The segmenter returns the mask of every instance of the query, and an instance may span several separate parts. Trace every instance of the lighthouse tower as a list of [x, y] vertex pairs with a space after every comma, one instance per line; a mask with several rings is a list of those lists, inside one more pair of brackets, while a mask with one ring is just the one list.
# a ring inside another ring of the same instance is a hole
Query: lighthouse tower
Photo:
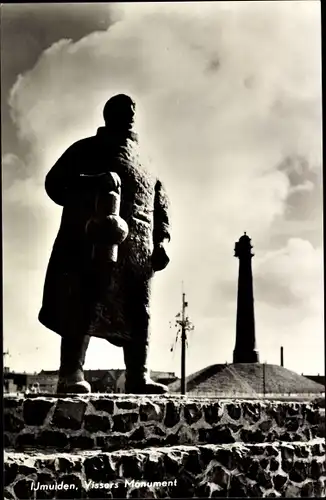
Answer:
[[259, 355], [256, 349], [255, 330], [254, 304], [253, 289], [252, 266], [251, 261], [254, 254], [251, 251], [252, 247], [250, 239], [245, 232], [244, 234], [235, 245], [235, 255], [239, 260], [238, 294], [237, 303], [236, 338], [235, 348], [233, 354], [233, 363], [259, 363]]

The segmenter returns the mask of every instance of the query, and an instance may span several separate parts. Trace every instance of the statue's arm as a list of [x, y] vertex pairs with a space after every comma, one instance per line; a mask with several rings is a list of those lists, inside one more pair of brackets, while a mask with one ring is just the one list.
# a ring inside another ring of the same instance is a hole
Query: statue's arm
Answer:
[[169, 207], [169, 200], [166, 192], [161, 182], [157, 180], [155, 188], [154, 211], [154, 217], [153, 240], [154, 247], [152, 255], [152, 267], [154, 271], [159, 271], [165, 269], [170, 260], [167, 253], [166, 243], [170, 241], [170, 230]]
[[62, 206], [65, 204], [68, 190], [73, 184], [74, 161], [73, 148], [71, 147], [63, 153], [63, 154], [47, 174], [45, 180], [45, 189], [48, 196], [57, 204]]
[[158, 180], [155, 187], [154, 210], [154, 221], [153, 238], [154, 246], [165, 243], [166, 241], [170, 241], [171, 236], [170, 233], [170, 224], [169, 209], [170, 205], [168, 196], [164, 187], [162, 183]]

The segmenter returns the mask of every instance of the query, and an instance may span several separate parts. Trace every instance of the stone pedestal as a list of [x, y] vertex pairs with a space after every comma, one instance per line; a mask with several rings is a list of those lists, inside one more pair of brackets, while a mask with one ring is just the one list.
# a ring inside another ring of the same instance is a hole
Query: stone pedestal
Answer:
[[[97, 395], [93, 394], [61, 398], [50, 396], [26, 398], [22, 396], [5, 396], [4, 403], [5, 459], [5, 498], [109, 498], [139, 495], [153, 498], [210, 496], [219, 492], [219, 496], [323, 496], [325, 492], [325, 466], [324, 415], [322, 409], [308, 402], [287, 402], [228, 400], [163, 396], [135, 397], [124, 395]], [[51, 491], [45, 486], [55, 486]], [[43, 490], [36, 489], [43, 484]]]

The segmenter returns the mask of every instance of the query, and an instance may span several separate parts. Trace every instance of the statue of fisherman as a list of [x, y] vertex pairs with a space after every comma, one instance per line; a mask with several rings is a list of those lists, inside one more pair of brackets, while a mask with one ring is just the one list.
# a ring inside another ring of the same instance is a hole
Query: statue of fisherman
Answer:
[[44, 286], [43, 301], [38, 320], [45, 326], [61, 336], [61, 359], [57, 392], [62, 394], [73, 393], [89, 393], [91, 389], [83, 373], [86, 352], [91, 336], [102, 338], [123, 349], [126, 372], [125, 392], [136, 394], [158, 394], [167, 392], [167, 387], [150, 379], [147, 367], [150, 312], [149, 314], [151, 280], [155, 272], [163, 270], [169, 262], [166, 247], [170, 237], [168, 210], [168, 199], [160, 180], [147, 171], [141, 160], [138, 145], [138, 137], [134, 130], [135, 102], [128, 95], [120, 94], [108, 99], [103, 112], [105, 126], [99, 128], [96, 135], [76, 142], [66, 150], [46, 176], [45, 187], [48, 196], [57, 204], [63, 207], [61, 222], [48, 265]]

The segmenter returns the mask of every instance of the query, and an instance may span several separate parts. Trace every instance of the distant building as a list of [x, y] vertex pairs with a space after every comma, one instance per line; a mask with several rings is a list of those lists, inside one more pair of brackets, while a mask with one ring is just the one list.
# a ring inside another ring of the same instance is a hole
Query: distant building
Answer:
[[[85, 380], [89, 382], [92, 388], [92, 392], [104, 392], [111, 393], [115, 392], [116, 382], [117, 378], [123, 370], [108, 370], [96, 369], [94, 370], [84, 370]], [[58, 370], [42, 370], [36, 377], [40, 384], [40, 392], [44, 392], [55, 393], [58, 381]]]
[[25, 373], [16, 373], [12, 371], [9, 370], [5, 370], [4, 373], [3, 381], [4, 391], [6, 393], [21, 392], [25, 392], [27, 388], [27, 374]]
[[90, 383], [92, 388], [92, 392], [107, 393], [115, 393], [116, 391], [117, 381], [119, 377], [125, 370], [119, 369], [111, 369], [107, 370], [101, 369], [96, 370], [85, 370], [84, 372], [86, 380]]
[[[7, 380], [4, 392], [36, 392], [54, 394], [56, 391], [58, 380], [58, 370], [43, 370], [37, 374], [7, 374]], [[118, 393], [124, 392], [125, 370], [121, 369], [90, 369], [84, 371], [85, 379], [91, 384], [92, 392], [105, 393]], [[151, 376], [154, 380], [161, 383], [168, 384], [177, 380], [175, 374], [171, 372], [152, 371]]]
[[38, 392], [45, 393], [55, 393], [58, 381], [58, 371], [46, 371], [42, 370], [40, 373], [27, 376], [28, 388], [29, 391], [36, 392], [35, 388], [38, 383]]
[[[165, 385], [168, 385], [179, 380], [176, 376], [174, 372], [152, 371], [150, 373], [151, 378], [156, 382], [161, 383]], [[116, 387], [116, 393], [124, 393], [125, 381], [125, 370], [122, 370], [122, 372], [117, 380]]]

